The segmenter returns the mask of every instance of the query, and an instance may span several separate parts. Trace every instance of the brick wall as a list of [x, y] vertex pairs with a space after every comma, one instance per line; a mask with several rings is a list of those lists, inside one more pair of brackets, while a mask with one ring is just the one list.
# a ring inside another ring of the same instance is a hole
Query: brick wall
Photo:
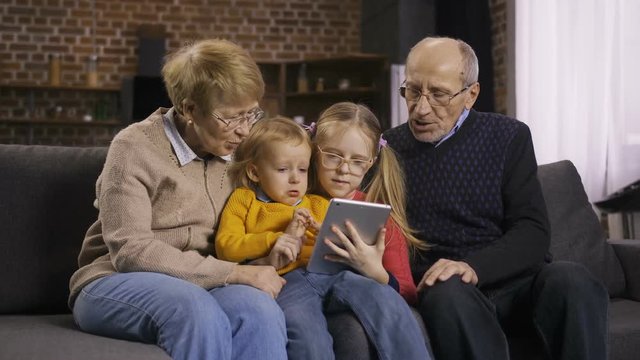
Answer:
[[[109, 86], [119, 86], [122, 76], [135, 74], [137, 66], [137, 29], [142, 24], [163, 24], [168, 37], [168, 50], [174, 49], [189, 40], [213, 37], [227, 38], [248, 49], [257, 60], [284, 59], [298, 59], [308, 56], [327, 56], [360, 51], [360, 0], [180, 0], [95, 0], [96, 14], [95, 42], [99, 59], [100, 83]], [[90, 0], [3, 0], [0, 4], [1, 23], [0, 28], [0, 82], [47, 83], [48, 54], [57, 53], [62, 55], [62, 84], [85, 84], [84, 70], [88, 55], [92, 53], [91, 27], [93, 20]]]
[[[49, 54], [61, 54], [61, 81], [62, 85], [81, 86], [86, 83], [86, 65], [88, 57], [96, 48], [98, 59], [99, 86], [119, 87], [122, 77], [137, 73], [137, 31], [142, 26], [160, 24], [167, 35], [167, 50], [171, 50], [190, 40], [217, 37], [229, 39], [249, 50], [256, 60], [283, 60], [343, 54], [360, 51], [360, 0], [137, 0], [95, 0], [95, 38], [91, 37], [94, 18], [90, 0], [3, 0], [0, 5], [0, 84], [48, 84]], [[88, 91], [29, 90], [0, 87], [0, 119], [10, 119], [16, 121], [49, 116], [57, 106], [62, 106], [64, 114], [79, 119], [83, 113], [91, 113], [96, 107], [95, 93]], [[41, 143], [92, 145], [94, 139], [103, 139], [103, 132], [114, 133], [114, 127], [95, 124], [63, 125], [60, 131], [32, 131], [46, 125], [4, 122], [0, 128], [0, 143], [21, 143], [32, 138]], [[61, 137], [42, 134], [68, 134]], [[74, 140], [74, 135], [89, 137]]]
[[[195, 39], [213, 37], [227, 38], [248, 49], [257, 60], [283, 60], [343, 54], [360, 51], [360, 0], [115, 0], [95, 0], [96, 14], [95, 44], [99, 58], [99, 80], [101, 86], [119, 87], [122, 76], [134, 75], [137, 70], [137, 31], [140, 26], [162, 24], [168, 37], [167, 50], [178, 48], [183, 42]], [[0, 83], [46, 84], [48, 80], [48, 54], [59, 53], [62, 59], [62, 85], [83, 85], [86, 81], [86, 59], [93, 52], [91, 32], [93, 20], [90, 0], [3, 0], [0, 5]], [[19, 120], [49, 114], [61, 102], [65, 113], [72, 112], [79, 118], [82, 113], [94, 111], [96, 94], [83, 91], [39, 91], [29, 100], [28, 90], [0, 88], [0, 120], [8, 118]], [[506, 112], [506, 0], [490, 0], [494, 46], [493, 50], [495, 77], [496, 111]], [[0, 142], [23, 142], [33, 125], [3, 123], [0, 127]], [[89, 144], [103, 136], [86, 135], [89, 127], [78, 125], [75, 130], [79, 137], [84, 134], [90, 138], [74, 139], [73, 135], [49, 141], [64, 144]], [[72, 133], [70, 124], [59, 133]], [[112, 126], [104, 126], [110, 134], [116, 131]], [[51, 129], [47, 134], [58, 134]]]

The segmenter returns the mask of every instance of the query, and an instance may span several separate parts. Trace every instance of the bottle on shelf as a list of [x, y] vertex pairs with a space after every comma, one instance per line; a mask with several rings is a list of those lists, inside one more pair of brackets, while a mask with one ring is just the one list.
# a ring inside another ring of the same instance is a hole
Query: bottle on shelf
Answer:
[[59, 54], [49, 54], [49, 85], [55, 86], [59, 86], [61, 82], [61, 62]]
[[298, 92], [303, 93], [309, 92], [308, 91], [308, 82], [306, 74], [306, 64], [302, 63], [304, 64], [301, 64], [299, 69], [297, 81], [297, 88]]
[[320, 76], [317, 80], [316, 85], [316, 89], [314, 89], [318, 92], [320, 92], [324, 91], [324, 79], [321, 77]]
[[96, 54], [92, 54], [88, 56], [87, 65], [87, 83], [86, 85], [90, 87], [97, 87], [98, 85], [98, 77], [97, 66], [98, 58]]
[[350, 85], [350, 80], [347, 78], [340, 78], [338, 82], [338, 88], [341, 90], [345, 90], [349, 89]]

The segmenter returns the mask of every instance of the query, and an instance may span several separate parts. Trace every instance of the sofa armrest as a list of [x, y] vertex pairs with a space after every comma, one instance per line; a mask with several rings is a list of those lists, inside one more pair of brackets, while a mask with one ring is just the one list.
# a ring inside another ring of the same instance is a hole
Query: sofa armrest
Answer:
[[626, 280], [626, 291], [629, 298], [640, 302], [640, 260], [640, 240], [633, 240], [629, 239], [619, 240], [610, 240], [607, 241], [612, 245], [617, 256], [622, 266]]

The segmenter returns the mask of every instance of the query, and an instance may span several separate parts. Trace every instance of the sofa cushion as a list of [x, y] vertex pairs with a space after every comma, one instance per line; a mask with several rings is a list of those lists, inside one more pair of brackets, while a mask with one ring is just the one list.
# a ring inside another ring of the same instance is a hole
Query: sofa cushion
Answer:
[[[363, 327], [351, 311], [345, 311], [343, 312], [332, 313], [327, 316], [327, 322], [328, 328], [333, 337], [333, 345], [336, 360], [356, 360], [375, 359], [377, 356], [375, 349], [368, 339]], [[419, 313], [415, 308], [411, 308], [413, 315], [416, 319], [422, 334], [425, 340], [425, 344], [431, 356], [433, 357], [432, 351], [424, 323]], [[343, 335], [348, 333], [348, 337]]]
[[551, 243], [550, 250], [554, 259], [574, 261], [584, 265], [608, 288], [610, 296], [618, 296], [624, 293], [625, 287], [625, 277], [619, 262], [611, 246], [606, 242], [604, 233], [593, 208], [588, 201], [581, 179], [575, 167], [569, 160], [538, 166], [538, 177], [541, 183], [550, 221], [551, 231]]
[[0, 231], [0, 270], [2, 277], [0, 284], [0, 313], [68, 313], [67, 303], [69, 278], [77, 268], [77, 258], [86, 230], [97, 217], [97, 210], [92, 206], [95, 195], [95, 183], [106, 157], [107, 148], [81, 148], [46, 146], [0, 145]]
[[88, 334], [78, 330], [74, 323], [71, 315], [65, 315], [44, 315], [22, 316], [5, 315], [0, 318], [0, 338], [2, 342], [0, 349], [0, 359], [7, 359], [96, 360], [100, 359], [107, 360], [134, 359], [138, 360], [155, 359], [171, 359], [162, 349], [154, 345], [115, 339]]
[[619, 260], [625, 274], [626, 288], [625, 298], [636, 301], [640, 301], [640, 262], [638, 261], [640, 258], [640, 241], [636, 239], [619, 239], [617, 240], [609, 240]]
[[637, 360], [640, 353], [640, 322], [637, 320], [640, 319], [640, 302], [620, 299], [613, 299], [610, 304], [609, 309], [609, 358], [617, 360]]
[[[375, 349], [368, 339], [362, 326], [352, 312], [346, 311], [347, 312], [334, 313], [327, 317], [327, 322], [328, 328], [333, 337], [334, 352], [336, 356], [336, 360], [367, 360], [375, 357]], [[340, 336], [340, 334], [349, 334], [349, 336]]]

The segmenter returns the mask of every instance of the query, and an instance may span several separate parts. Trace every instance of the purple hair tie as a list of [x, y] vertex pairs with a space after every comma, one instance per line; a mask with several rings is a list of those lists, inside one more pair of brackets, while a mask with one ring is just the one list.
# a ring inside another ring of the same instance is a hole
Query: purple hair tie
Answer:
[[379, 139], [378, 146], [378, 151], [379, 153], [382, 148], [387, 146], [387, 142], [381, 135]]
[[314, 122], [310, 123], [312, 124], [307, 125], [303, 125], [304, 129], [309, 132], [309, 133], [312, 137], [315, 135], [316, 129], [316, 123]]

